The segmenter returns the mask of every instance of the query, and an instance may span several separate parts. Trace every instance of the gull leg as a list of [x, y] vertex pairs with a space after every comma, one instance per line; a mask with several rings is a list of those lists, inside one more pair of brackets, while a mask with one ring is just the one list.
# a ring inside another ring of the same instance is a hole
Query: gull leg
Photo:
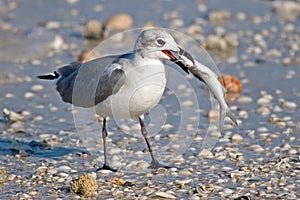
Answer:
[[151, 164], [151, 166], [149, 167], [153, 168], [166, 167], [162, 165], [155, 159], [155, 158], [152, 151], [152, 148], [149, 141], [148, 137], [148, 133], [145, 127], [144, 120], [140, 117], [139, 116], [139, 120], [141, 128], [141, 132], [145, 140], [149, 151], [152, 159]]
[[106, 118], [103, 118], [102, 131], [103, 146], [104, 148], [104, 163], [102, 168], [98, 168], [97, 171], [104, 169], [106, 170], [110, 170], [114, 172], [118, 171], [117, 170], [110, 167], [107, 162], [107, 157], [106, 144], [106, 140], [108, 133], [107, 135], [106, 124]]

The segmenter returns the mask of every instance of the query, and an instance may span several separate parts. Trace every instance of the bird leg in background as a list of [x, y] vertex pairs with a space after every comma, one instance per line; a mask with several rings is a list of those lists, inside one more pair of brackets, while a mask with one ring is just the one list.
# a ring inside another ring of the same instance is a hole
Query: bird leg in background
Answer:
[[104, 163], [102, 168], [98, 168], [97, 171], [102, 170], [109, 170], [114, 172], [118, 171], [117, 170], [110, 167], [107, 162], [107, 157], [106, 144], [106, 140], [108, 133], [107, 135], [106, 124], [106, 119], [105, 117], [103, 118], [102, 131], [103, 146], [104, 148]]

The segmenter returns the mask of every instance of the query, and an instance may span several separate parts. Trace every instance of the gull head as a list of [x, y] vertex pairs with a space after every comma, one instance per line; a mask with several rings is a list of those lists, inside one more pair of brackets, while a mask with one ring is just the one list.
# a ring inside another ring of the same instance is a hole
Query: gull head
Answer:
[[142, 32], [141, 32], [136, 41], [134, 49], [140, 52], [140, 55], [143, 57], [154, 59], [166, 60], [170, 60], [174, 59], [181, 49], [173, 37], [167, 32], [161, 29], [149, 29]]
[[139, 55], [143, 58], [163, 60], [170, 60], [176, 63], [183, 70], [188, 73], [189, 63], [194, 63], [193, 57], [187, 52], [181, 48], [175, 40], [173, 36], [164, 30], [160, 29], [147, 29], [140, 33], [136, 41], [134, 48], [135, 51], [139, 52]]

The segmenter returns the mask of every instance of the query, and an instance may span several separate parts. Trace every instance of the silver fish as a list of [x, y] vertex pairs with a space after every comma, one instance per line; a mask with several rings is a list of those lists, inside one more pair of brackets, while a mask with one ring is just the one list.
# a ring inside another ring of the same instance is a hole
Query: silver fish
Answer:
[[187, 67], [189, 72], [190, 72], [201, 81], [205, 83], [210, 91], [214, 96], [218, 102], [220, 106], [220, 119], [219, 121], [220, 131], [222, 131], [224, 125], [224, 121], [226, 116], [230, 118], [235, 125], [238, 125], [237, 121], [234, 115], [231, 111], [226, 103], [224, 97], [225, 92], [226, 94], [226, 90], [223, 86], [218, 79], [218, 75], [211, 70], [211, 69], [204, 65], [203, 65], [196, 60], [188, 57], [183, 54], [178, 58], [177, 62], [179, 62]]

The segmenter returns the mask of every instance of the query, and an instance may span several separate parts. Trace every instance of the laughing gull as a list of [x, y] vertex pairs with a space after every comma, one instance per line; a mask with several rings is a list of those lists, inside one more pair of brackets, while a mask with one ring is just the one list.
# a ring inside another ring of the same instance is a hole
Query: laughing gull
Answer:
[[[152, 160], [150, 167], [155, 168], [162, 166], [154, 157], [145, 126], [143, 115], [156, 105], [160, 101], [166, 86], [165, 60], [174, 60], [179, 56], [183, 54], [187, 57], [192, 57], [180, 47], [169, 33], [161, 29], [149, 29], [142, 31], [136, 40], [133, 51], [128, 54], [107, 56], [83, 63], [79, 62], [75, 62], [58, 68], [54, 73], [38, 76], [38, 78], [52, 80], [56, 79], [56, 88], [64, 102], [67, 102], [80, 107], [91, 107], [95, 109], [97, 115], [102, 116], [102, 134], [104, 150], [104, 163], [102, 169], [114, 170], [108, 164], [107, 160], [106, 143], [107, 134], [106, 125], [107, 119], [110, 115], [115, 118], [134, 118], [139, 120], [142, 134], [146, 142]], [[177, 63], [186, 73], [187, 69], [183, 64]]]

